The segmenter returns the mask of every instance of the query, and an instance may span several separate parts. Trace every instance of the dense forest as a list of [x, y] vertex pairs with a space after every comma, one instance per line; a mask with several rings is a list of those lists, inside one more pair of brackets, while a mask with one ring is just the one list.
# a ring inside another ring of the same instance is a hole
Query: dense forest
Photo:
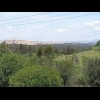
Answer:
[[[6, 44], [5, 41], [0, 44], [0, 87], [76, 87], [78, 86], [83, 87], [100, 86], [100, 56], [93, 56], [94, 55], [97, 53], [97, 55], [100, 55], [100, 42], [99, 40], [96, 44], [92, 43], [70, 43], [58, 44], [44, 45], [38, 44], [40, 45], [33, 45], [13, 44]], [[92, 56], [87, 56], [90, 52], [92, 55]], [[82, 54], [83, 52], [83, 56]]]

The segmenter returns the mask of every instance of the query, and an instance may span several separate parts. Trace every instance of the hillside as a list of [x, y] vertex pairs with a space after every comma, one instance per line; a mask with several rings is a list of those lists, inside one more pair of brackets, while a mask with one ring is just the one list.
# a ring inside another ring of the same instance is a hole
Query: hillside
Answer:
[[[77, 56], [79, 60], [80, 69], [83, 65], [82, 64], [82, 56], [88, 57], [92, 57], [90, 58], [95, 57], [100, 57], [100, 51], [88, 50], [89, 51], [85, 51], [78, 53], [76, 53]], [[61, 55], [57, 57], [53, 60], [55, 61], [59, 61], [64, 60], [67, 58], [65, 57], [69, 57], [73, 55]], [[80, 72], [81, 74], [81, 71]]]
[[[85, 51], [78, 53], [76, 53], [77, 56], [79, 60], [78, 66], [76, 66], [74, 72], [75, 70], [75, 77], [77, 77], [79, 79], [84, 79], [85, 81], [83, 70], [84, 69], [82, 61], [82, 56], [93, 58], [91, 57], [100, 57], [100, 51], [88, 50], [90, 51]], [[61, 55], [52, 60], [55, 62], [60, 62], [61, 60], [61, 62], [67, 58], [65, 57], [69, 57], [73, 55]], [[76, 84], [75, 86], [77, 86]]]
[[[88, 50], [90, 51], [85, 51], [78, 53], [75, 54], [78, 56], [80, 63], [82, 59], [82, 56], [91, 57], [100, 57], [100, 51]], [[72, 56], [70, 55], [62, 55], [58, 56], [58, 57], [53, 60], [55, 60], [59, 61], [60, 60], [65, 60], [67, 56]]]

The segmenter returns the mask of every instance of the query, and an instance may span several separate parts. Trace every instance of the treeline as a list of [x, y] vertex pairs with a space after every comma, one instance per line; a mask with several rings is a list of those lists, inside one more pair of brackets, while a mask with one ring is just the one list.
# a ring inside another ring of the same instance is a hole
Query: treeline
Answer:
[[[43, 52], [44, 52], [44, 53], [50, 49], [52, 49], [52, 53], [53, 52], [56, 54], [65, 54], [63, 55], [73, 54], [75, 52], [76, 53], [88, 50], [89, 50], [96, 44], [90, 43], [82, 43], [84, 44], [80, 43], [66, 43], [62, 44], [58, 44], [44, 45], [40, 44], [36, 45], [31, 45], [17, 44], [10, 44], [8, 45], [6, 44], [9, 50], [16, 53], [27, 54], [30, 56], [33, 54], [31, 53], [37, 53], [38, 51]], [[4, 45], [6, 43], [4, 42], [0, 45]]]

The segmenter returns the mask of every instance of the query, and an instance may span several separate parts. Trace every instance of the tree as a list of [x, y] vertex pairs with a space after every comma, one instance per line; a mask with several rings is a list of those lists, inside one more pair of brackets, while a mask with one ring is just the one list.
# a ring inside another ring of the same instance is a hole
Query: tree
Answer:
[[97, 42], [95, 46], [100, 46], [100, 40], [98, 41]]
[[22, 53], [23, 53], [23, 45], [21, 43], [19, 46], [19, 52]]
[[58, 54], [59, 54], [59, 51], [57, 47], [55, 47], [54, 50], [55, 53]]
[[2, 66], [0, 62], [0, 87], [2, 87], [4, 82], [4, 77], [2, 69], [1, 65]]
[[78, 64], [79, 62], [79, 60], [76, 54], [74, 52], [72, 55], [72, 60], [74, 64]]
[[54, 55], [54, 49], [51, 45], [47, 45], [49, 46], [46, 46], [44, 53], [44, 56], [45, 54], [48, 58], [49, 57]]
[[4, 79], [3, 86], [8, 86], [9, 85], [8, 82], [9, 76], [13, 74], [20, 69], [28, 65], [28, 59], [25, 57], [20, 55], [14, 54], [4, 54], [0, 59], [1, 66], [0, 67], [2, 71]]
[[1, 56], [6, 53], [12, 53], [10, 49], [9, 50], [9, 46], [4, 42], [6, 41], [2, 42], [2, 44], [0, 44], [0, 54]]
[[57, 68], [60, 70], [63, 81], [64, 87], [67, 86], [71, 85], [70, 80], [71, 76], [72, 78], [74, 67], [74, 65], [71, 58], [66, 58], [65, 60], [57, 61], [56, 62]]
[[38, 47], [40, 48], [37, 50], [37, 56], [40, 57], [42, 56], [43, 52], [42, 47]]
[[97, 58], [84, 57], [83, 59], [84, 71], [85, 79], [86, 79], [89, 86], [95, 86], [93, 87], [100, 86], [100, 58], [95, 57]]
[[20, 44], [19, 47], [19, 52], [23, 54], [28, 53], [29, 49], [27, 45]]
[[30, 44], [28, 47], [28, 52], [29, 56], [32, 56], [33, 50], [32, 46]]
[[66, 54], [66, 50], [67, 49], [63, 48], [62, 47], [61, 54]]
[[30, 64], [29, 62], [30, 66], [35, 66], [40, 65], [39, 62], [39, 58], [34, 52], [30, 58]]
[[33, 66], [29, 67], [26, 67], [18, 71], [10, 77], [9, 82], [10, 86], [17, 87], [58, 87], [62, 85], [62, 81], [59, 70], [56, 69], [51, 67], [39, 66]]

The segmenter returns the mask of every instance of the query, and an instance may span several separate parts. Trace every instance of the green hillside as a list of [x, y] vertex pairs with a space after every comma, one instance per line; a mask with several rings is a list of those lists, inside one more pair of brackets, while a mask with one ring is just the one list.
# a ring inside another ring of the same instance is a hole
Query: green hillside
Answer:
[[[75, 54], [78, 56], [80, 62], [82, 60], [82, 56], [91, 57], [100, 57], [100, 51], [92, 50], [88, 50], [90, 51], [85, 51], [78, 53]], [[61, 55], [59, 56], [54, 59], [55, 61], [64, 60], [67, 58], [65, 57], [69, 57], [73, 55]]]
[[[78, 80], [78, 82], [83, 82], [84, 79], [84, 82], [87, 87], [88, 85], [86, 85], [85, 80], [87, 79], [84, 77], [84, 72], [83, 71], [84, 71], [83, 63], [82, 63], [82, 56], [89, 57], [92, 58], [93, 57], [94, 58], [94, 57], [100, 57], [100, 51], [96, 51], [96, 50], [89, 50], [89, 51], [84, 51], [84, 52], [76, 53], [77, 56], [79, 60], [79, 62], [78, 65], [76, 65], [76, 67], [75, 67], [75, 72], [74, 75], [76, 78], [75, 80]], [[54, 62], [59, 62], [64, 60], [66, 61], [65, 59], [66, 59], [66, 56], [67, 58], [71, 57], [72, 55], [61, 55], [57, 57], [54, 59]], [[73, 86], [82, 86], [82, 85], [80, 85], [80, 83], [76, 84], [73, 85]], [[82, 84], [84, 84], [82, 83]]]
[[[92, 58], [93, 57], [100, 57], [100, 51], [94, 50], [88, 50], [90, 51], [85, 51], [78, 53], [76, 53], [77, 56], [79, 61], [79, 65], [82, 69], [83, 64], [82, 66], [82, 58], [83, 56]], [[67, 56], [67, 58], [72, 57], [72, 55], [71, 55], [59, 55], [61, 56], [57, 56], [54, 60], [54, 61], [58, 61], [57, 62], [65, 60]]]
[[[77, 51], [78, 49], [75, 51], [71, 48], [62, 48], [59, 50], [58, 48], [54, 47], [51, 45], [40, 46], [38, 47], [22, 45], [22, 44], [15, 46], [16, 48], [13, 49], [11, 45], [9, 45], [4, 42], [0, 46], [0, 86], [2, 87], [7, 86], [5, 87], [14, 86], [34, 86], [41, 86], [45, 87], [50, 86], [55, 87], [53, 86], [70, 87], [68, 86], [75, 87], [79, 86], [82, 87], [92, 86], [96, 86], [100, 85], [100, 46], [97, 46], [93, 47], [86, 51]], [[79, 52], [77, 53], [73, 53], [75, 52]], [[70, 52], [71, 51], [72, 51], [74, 52]], [[40, 71], [39, 69], [40, 67]]]

